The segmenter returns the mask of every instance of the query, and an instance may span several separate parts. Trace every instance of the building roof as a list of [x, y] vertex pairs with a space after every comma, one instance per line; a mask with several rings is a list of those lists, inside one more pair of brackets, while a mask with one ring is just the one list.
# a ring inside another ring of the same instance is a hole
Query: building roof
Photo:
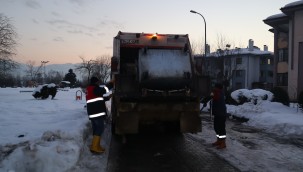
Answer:
[[303, 0], [298, 0], [300, 1], [293, 2], [285, 5], [283, 8], [292, 8], [298, 6], [302, 6], [303, 4]]
[[[281, 13], [270, 16], [263, 20], [264, 23], [276, 29], [286, 32], [288, 32], [289, 28], [288, 27], [289, 20], [289, 16], [293, 15], [294, 11], [303, 10], [303, 0], [299, 0], [285, 5], [285, 6], [280, 9], [283, 12]], [[273, 31], [271, 30], [270, 30], [271, 32]]]
[[293, 15], [294, 12], [299, 10], [303, 10], [303, 0], [299, 0], [301, 1], [295, 1], [297, 2], [290, 3], [281, 8], [280, 10], [284, 13], [288, 15]]
[[[226, 56], [243, 55], [273, 55], [273, 52], [269, 51], [264, 51], [260, 50], [260, 48], [254, 46], [253, 50], [249, 50], [249, 48], [240, 48], [225, 50], [220, 51], [222, 52], [213, 52], [207, 55], [206, 57], [215, 57]], [[202, 55], [194, 55], [197, 56], [204, 56]]]
[[[276, 27], [280, 26], [284, 24], [288, 24], [289, 20], [289, 18], [286, 14], [282, 13], [278, 14], [276, 14], [268, 17], [264, 20], [262, 21], [266, 24], [272, 27]], [[289, 28], [287, 27], [285, 28], [283, 29], [285, 29]]]
[[265, 20], [269, 20], [278, 19], [288, 16], [287, 15], [283, 13], [279, 13], [279, 14], [272, 15], [266, 18]]
[[294, 11], [299, 10], [303, 10], [303, 0], [299, 0], [285, 5], [285, 6], [280, 9], [283, 12], [279, 14], [272, 15], [268, 17], [264, 20], [263, 19], [264, 23], [265, 23], [271, 26], [276, 25], [279, 23], [285, 23], [285, 21], [288, 21], [288, 15], [292, 13]]

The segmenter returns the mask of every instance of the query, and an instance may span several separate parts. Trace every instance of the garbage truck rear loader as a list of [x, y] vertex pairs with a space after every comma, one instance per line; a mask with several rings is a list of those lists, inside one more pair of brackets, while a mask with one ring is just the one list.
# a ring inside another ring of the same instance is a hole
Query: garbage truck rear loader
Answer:
[[199, 116], [200, 104], [199, 99], [201, 96], [199, 89], [201, 82], [194, 68], [194, 63], [191, 51], [188, 35], [174, 34], [164, 34], [132, 33], [120, 32], [114, 37], [113, 54], [111, 67], [112, 75], [111, 77], [115, 79], [114, 93], [112, 99], [112, 105], [111, 109], [112, 119], [112, 132], [116, 134], [124, 134], [137, 133], [142, 126], [148, 126], [152, 124], [160, 124], [167, 125], [168, 123], [177, 124], [176, 131], [184, 133], [188, 132], [195, 133], [201, 131], [201, 120]]

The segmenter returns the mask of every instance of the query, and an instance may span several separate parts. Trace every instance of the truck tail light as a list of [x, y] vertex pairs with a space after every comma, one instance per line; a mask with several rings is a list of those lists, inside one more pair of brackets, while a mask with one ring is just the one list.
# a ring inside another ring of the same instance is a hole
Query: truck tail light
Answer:
[[155, 40], [157, 40], [157, 33], [156, 33], [152, 35], [152, 39]]

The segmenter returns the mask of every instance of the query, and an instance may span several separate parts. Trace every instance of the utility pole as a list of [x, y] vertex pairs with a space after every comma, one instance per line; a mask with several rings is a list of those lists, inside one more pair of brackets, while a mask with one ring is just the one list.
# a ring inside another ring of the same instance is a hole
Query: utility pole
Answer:
[[43, 85], [45, 83], [46, 73], [46, 63], [50, 62], [48, 61], [41, 61], [42, 65], [44, 68], [43, 82]]

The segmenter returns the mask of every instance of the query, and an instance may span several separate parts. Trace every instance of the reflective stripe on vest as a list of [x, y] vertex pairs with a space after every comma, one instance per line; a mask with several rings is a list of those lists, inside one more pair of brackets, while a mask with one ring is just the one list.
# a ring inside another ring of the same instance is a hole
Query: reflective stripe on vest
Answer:
[[100, 85], [101, 89], [103, 87], [106, 91], [107, 94], [109, 91], [108, 87], [107, 87], [104, 85]]
[[107, 114], [104, 112], [101, 113], [89, 115], [89, 118], [93, 118], [105, 115]]
[[94, 98], [86, 101], [88, 102], [86, 103], [90, 103], [98, 101], [102, 101], [105, 100], [101, 97], [96, 97], [98, 98]]
[[226, 135], [219, 135], [219, 139], [220, 137], [221, 139], [226, 138]]

